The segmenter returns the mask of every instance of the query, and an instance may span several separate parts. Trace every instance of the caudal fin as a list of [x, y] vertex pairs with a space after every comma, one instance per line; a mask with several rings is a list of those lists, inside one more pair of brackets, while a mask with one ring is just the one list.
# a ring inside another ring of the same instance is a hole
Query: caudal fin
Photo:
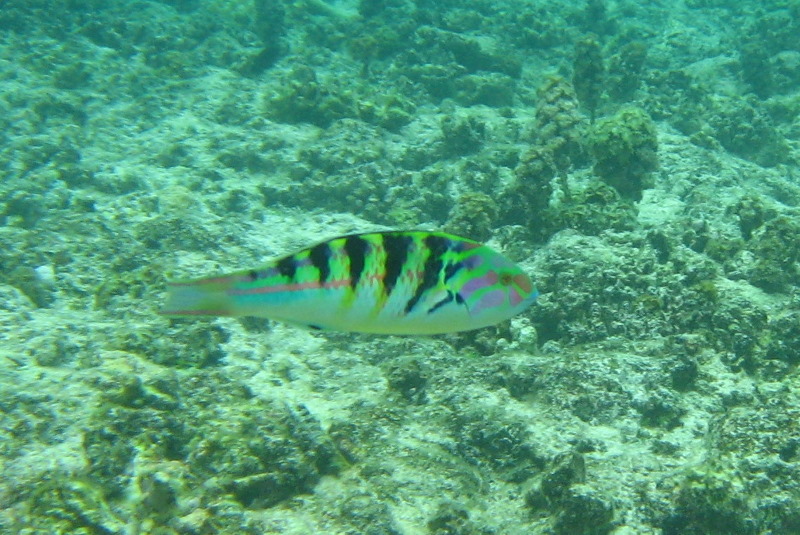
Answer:
[[233, 301], [228, 291], [230, 283], [216, 279], [202, 279], [193, 281], [177, 281], [168, 283], [166, 301], [160, 314], [170, 316], [188, 316], [192, 315], [205, 316], [225, 316], [234, 315]]

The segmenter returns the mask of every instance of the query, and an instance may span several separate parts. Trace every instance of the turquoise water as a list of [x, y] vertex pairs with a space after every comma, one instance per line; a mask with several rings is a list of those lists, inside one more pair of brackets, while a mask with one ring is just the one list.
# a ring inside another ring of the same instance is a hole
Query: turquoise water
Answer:
[[[800, 534], [800, 241], [800, 3], [791, 0], [647, 2], [326, 0], [4, 1], [0, 9], [0, 533], [19, 534], [606, 534]], [[509, 321], [477, 331], [432, 337], [385, 337], [309, 331], [261, 319], [159, 317], [167, 280], [251, 267], [336, 235], [387, 229], [443, 230], [489, 243], [523, 266], [542, 292], [536, 305]]]

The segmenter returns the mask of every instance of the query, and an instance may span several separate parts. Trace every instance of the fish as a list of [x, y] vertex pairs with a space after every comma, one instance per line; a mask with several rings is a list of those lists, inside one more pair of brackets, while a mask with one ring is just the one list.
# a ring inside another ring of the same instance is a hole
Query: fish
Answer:
[[443, 232], [413, 230], [350, 234], [327, 240], [259, 267], [226, 274], [168, 283], [166, 299], [161, 314], [172, 317], [199, 316], [254, 316], [306, 327], [315, 330], [329, 330], [387, 335], [431, 335], [471, 330], [496, 324], [521, 313], [534, 303], [538, 294], [531, 278], [514, 262], [484, 244]]

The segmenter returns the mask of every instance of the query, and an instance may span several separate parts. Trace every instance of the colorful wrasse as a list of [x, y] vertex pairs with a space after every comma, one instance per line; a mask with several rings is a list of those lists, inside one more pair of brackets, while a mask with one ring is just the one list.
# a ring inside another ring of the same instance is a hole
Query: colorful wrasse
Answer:
[[261, 268], [235, 272], [231, 274], [185, 281], [170, 282], [163, 314], [173, 316], [199, 315], [218, 316], [257, 316], [306, 326], [310, 328], [385, 334], [430, 334], [454, 332], [479, 328], [505, 320], [526, 309], [535, 301], [537, 294], [531, 280], [515, 263], [484, 245], [470, 240], [439, 232], [409, 231], [390, 231], [349, 235], [330, 240], [275, 261]]

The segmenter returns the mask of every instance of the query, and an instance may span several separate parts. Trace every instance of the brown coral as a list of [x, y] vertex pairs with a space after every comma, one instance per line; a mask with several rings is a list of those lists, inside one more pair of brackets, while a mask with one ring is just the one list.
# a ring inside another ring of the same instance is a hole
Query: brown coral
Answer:
[[539, 145], [551, 151], [559, 171], [564, 172], [574, 165], [580, 165], [586, 161], [585, 137], [588, 125], [585, 117], [580, 113], [578, 100], [574, 89], [570, 82], [560, 76], [549, 76], [538, 92], [538, 102], [535, 118], [536, 137]]

